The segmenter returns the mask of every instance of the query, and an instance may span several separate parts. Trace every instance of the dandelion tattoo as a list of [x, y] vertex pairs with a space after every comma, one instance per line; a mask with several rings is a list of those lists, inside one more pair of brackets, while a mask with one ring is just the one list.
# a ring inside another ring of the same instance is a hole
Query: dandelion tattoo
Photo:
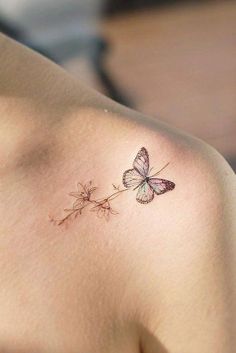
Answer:
[[56, 220], [52, 218], [50, 220], [57, 225], [61, 225], [71, 219], [81, 215], [84, 209], [90, 206], [90, 211], [96, 212], [97, 216], [109, 220], [111, 214], [112, 215], [119, 214], [111, 206], [111, 201], [112, 201], [126, 191], [131, 190], [137, 190], [136, 201], [142, 204], [146, 204], [150, 202], [154, 199], [154, 194], [159, 195], [172, 190], [175, 188], [175, 184], [171, 181], [155, 177], [170, 164], [168, 163], [156, 173], [150, 176], [149, 174], [152, 168], [149, 170], [149, 156], [146, 148], [142, 147], [135, 158], [133, 164], [133, 168], [129, 169], [124, 172], [122, 181], [125, 188], [121, 189], [120, 187], [113, 184], [113, 193], [105, 198], [94, 198], [93, 195], [97, 189], [90, 180], [87, 184], [77, 183], [77, 192], [72, 192], [68, 194], [76, 199], [71, 208], [63, 210], [67, 213], [62, 219]]

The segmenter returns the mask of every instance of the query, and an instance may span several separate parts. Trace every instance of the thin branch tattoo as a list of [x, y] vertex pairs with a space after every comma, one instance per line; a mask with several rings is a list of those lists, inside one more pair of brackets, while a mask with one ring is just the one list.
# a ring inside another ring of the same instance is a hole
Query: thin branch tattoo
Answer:
[[77, 192], [72, 192], [68, 194], [76, 199], [71, 208], [63, 210], [67, 213], [63, 218], [58, 220], [50, 218], [52, 222], [58, 225], [65, 223], [71, 219], [81, 215], [83, 210], [89, 206], [91, 206], [90, 211], [96, 212], [97, 216], [109, 220], [111, 214], [112, 215], [119, 214], [111, 206], [111, 201], [112, 201], [123, 193], [131, 189], [133, 190], [137, 190], [136, 201], [142, 204], [146, 204], [150, 202], [154, 199], [154, 194], [159, 195], [172, 190], [176, 187], [174, 182], [164, 179], [156, 178], [157, 175], [167, 167], [169, 163], [165, 165], [156, 173], [150, 176], [149, 174], [152, 168], [149, 171], [149, 156], [145, 147], [142, 147], [137, 154], [134, 160], [132, 169], [129, 169], [124, 172], [122, 181], [125, 188], [121, 189], [120, 187], [113, 184], [114, 193], [104, 198], [93, 198], [93, 194], [98, 188], [92, 185], [92, 180], [85, 184], [77, 183]]

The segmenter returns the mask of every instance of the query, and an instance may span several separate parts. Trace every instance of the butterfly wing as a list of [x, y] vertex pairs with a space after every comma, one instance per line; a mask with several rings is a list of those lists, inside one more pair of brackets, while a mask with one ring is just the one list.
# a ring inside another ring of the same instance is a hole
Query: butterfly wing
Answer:
[[148, 181], [149, 186], [150, 186], [157, 195], [165, 193], [165, 192], [173, 190], [175, 187], [175, 183], [172, 182], [168, 180], [156, 178], [150, 178]]
[[143, 179], [148, 175], [149, 169], [149, 156], [147, 151], [146, 148], [142, 147], [138, 153], [133, 163], [133, 167], [143, 178]]
[[152, 201], [154, 197], [154, 191], [150, 185], [149, 186], [148, 182], [144, 182], [139, 186], [138, 191], [136, 197], [136, 199], [139, 203], [144, 204], [146, 204]]
[[136, 187], [143, 182], [143, 178], [136, 169], [130, 169], [124, 172], [122, 182], [123, 180], [123, 184], [126, 188], [135, 187]]

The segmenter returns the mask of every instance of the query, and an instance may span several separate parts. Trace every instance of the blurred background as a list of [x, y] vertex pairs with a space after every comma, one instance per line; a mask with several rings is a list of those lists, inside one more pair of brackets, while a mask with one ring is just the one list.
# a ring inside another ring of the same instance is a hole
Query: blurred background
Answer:
[[119, 0], [0, 0], [0, 30], [12, 37], [42, 53], [64, 67], [86, 84], [118, 101], [144, 113], [149, 114], [199, 137], [212, 145], [221, 152], [236, 171], [236, 1], [221, 1]]

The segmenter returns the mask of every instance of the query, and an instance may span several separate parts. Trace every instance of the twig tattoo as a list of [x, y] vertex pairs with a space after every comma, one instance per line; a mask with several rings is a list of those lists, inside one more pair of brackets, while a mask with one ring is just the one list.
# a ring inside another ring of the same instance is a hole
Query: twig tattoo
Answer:
[[68, 194], [76, 199], [75, 200], [71, 208], [65, 209], [66, 215], [61, 219], [49, 218], [52, 222], [58, 225], [61, 225], [74, 218], [82, 214], [85, 208], [90, 207], [90, 211], [96, 212], [97, 216], [109, 220], [111, 214], [112, 215], [119, 214], [111, 206], [111, 201], [112, 201], [123, 193], [131, 189], [133, 190], [137, 190], [136, 201], [142, 204], [146, 204], [150, 202], [154, 199], [154, 194], [159, 195], [172, 190], [175, 188], [175, 184], [171, 181], [155, 177], [170, 164], [168, 163], [157, 172], [150, 176], [149, 174], [152, 168], [149, 170], [149, 156], [146, 148], [142, 147], [137, 154], [134, 160], [132, 169], [129, 169], [124, 172], [122, 181], [125, 188], [121, 188], [113, 184], [113, 193], [106, 197], [102, 198], [94, 198], [93, 195], [97, 189], [90, 180], [87, 184], [77, 183], [77, 191]]

